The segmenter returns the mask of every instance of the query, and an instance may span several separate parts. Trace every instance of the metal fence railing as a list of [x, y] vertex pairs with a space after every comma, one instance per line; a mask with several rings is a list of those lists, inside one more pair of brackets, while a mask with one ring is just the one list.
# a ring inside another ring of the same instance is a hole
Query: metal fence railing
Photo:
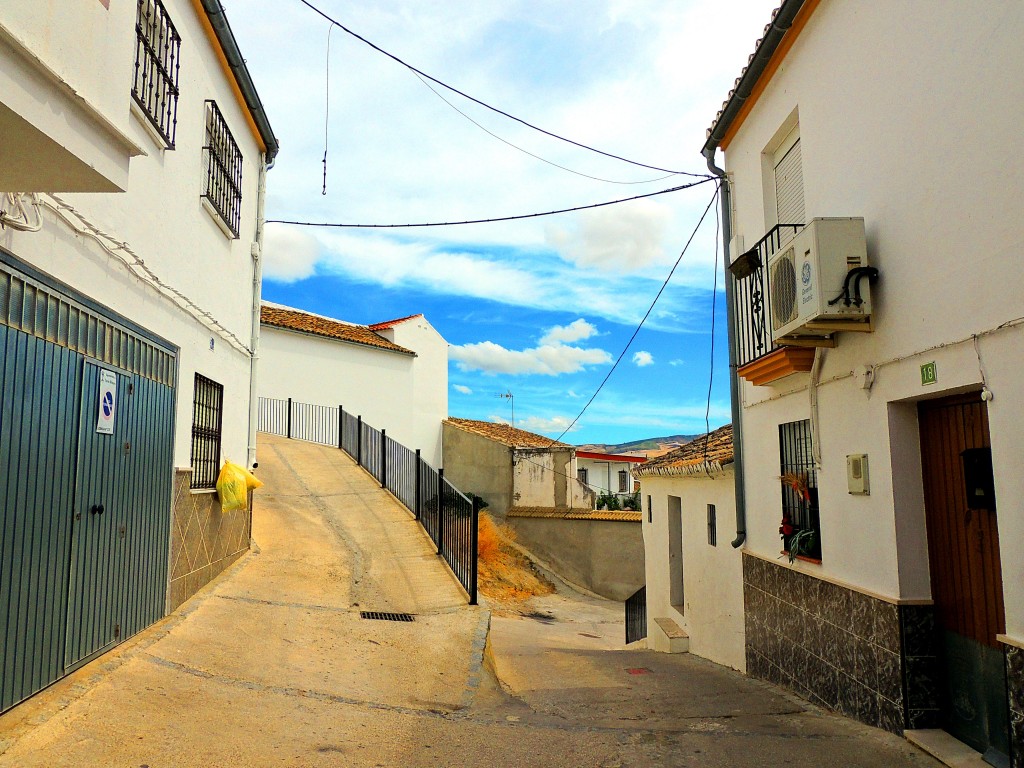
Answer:
[[420, 450], [411, 450], [387, 435], [385, 430], [378, 430], [338, 406], [325, 406], [300, 403], [290, 399], [260, 398], [258, 402], [258, 431], [337, 447], [348, 454], [411, 512], [437, 547], [438, 552], [469, 595], [470, 604], [477, 604], [479, 505], [475, 498], [471, 500], [444, 478], [443, 469], [435, 469], [422, 459]]
[[646, 584], [625, 601], [625, 637], [627, 645], [635, 641], [647, 637], [647, 617]]

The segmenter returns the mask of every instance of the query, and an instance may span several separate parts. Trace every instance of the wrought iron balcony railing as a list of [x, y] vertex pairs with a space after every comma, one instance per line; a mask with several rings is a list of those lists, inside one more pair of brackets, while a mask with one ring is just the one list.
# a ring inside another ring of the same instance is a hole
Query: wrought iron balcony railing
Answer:
[[769, 274], [768, 266], [770, 258], [790, 241], [804, 224], [779, 224], [770, 230], [758, 243], [735, 260], [729, 269], [735, 282], [734, 307], [736, 322], [737, 366], [742, 367], [763, 357], [779, 347], [772, 340]]

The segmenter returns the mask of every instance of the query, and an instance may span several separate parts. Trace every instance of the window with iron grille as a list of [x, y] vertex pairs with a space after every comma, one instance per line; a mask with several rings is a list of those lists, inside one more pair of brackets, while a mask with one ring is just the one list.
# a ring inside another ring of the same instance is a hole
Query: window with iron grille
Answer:
[[717, 520], [716, 505], [712, 504], [707, 504], [707, 521], [708, 543], [712, 546], [717, 546]]
[[204, 195], [224, 223], [235, 237], [239, 237], [242, 181], [242, 156], [222, 114], [214, 101], [206, 101], [206, 143], [204, 147], [204, 169], [206, 174]]
[[791, 554], [817, 559], [821, 559], [820, 527], [817, 480], [812, 448], [812, 433], [809, 419], [779, 425], [783, 520], [780, 532], [785, 550]]
[[588, 468], [578, 468], [577, 473], [578, 481], [586, 486], [588, 483]]
[[192, 481], [191, 487], [195, 489], [209, 489], [215, 487], [220, 465], [221, 439], [223, 408], [223, 386], [197, 373], [195, 377], [193, 403], [193, 418], [191, 452]]
[[619, 487], [618, 489], [620, 493], [624, 493], [629, 491], [628, 484], [629, 478], [629, 474], [626, 470], [622, 470], [618, 472], [618, 483]]
[[137, 5], [135, 68], [132, 95], [135, 101], [146, 115], [169, 149], [174, 149], [176, 129], [181, 40], [160, 0], [138, 0]]

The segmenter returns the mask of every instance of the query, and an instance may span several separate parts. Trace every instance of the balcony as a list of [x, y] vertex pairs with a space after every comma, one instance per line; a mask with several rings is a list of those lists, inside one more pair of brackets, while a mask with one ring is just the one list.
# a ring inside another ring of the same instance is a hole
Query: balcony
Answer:
[[736, 343], [738, 375], [756, 385], [767, 384], [794, 373], [810, 371], [814, 357], [814, 349], [776, 344], [772, 339], [772, 325], [768, 263], [770, 258], [792, 240], [804, 224], [780, 224], [771, 229], [755, 246], [737, 258], [730, 267], [735, 287], [733, 299], [736, 322]]

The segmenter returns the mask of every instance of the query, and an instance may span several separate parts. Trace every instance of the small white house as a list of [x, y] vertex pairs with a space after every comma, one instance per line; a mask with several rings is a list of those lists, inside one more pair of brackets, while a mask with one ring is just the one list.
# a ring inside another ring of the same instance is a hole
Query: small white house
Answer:
[[634, 494], [635, 470], [646, 461], [646, 457], [585, 451], [576, 450], [577, 474], [579, 481], [588, 486], [598, 496], [609, 494], [616, 496], [620, 501]]
[[341, 406], [412, 450], [421, 449], [423, 459], [434, 467], [440, 467], [442, 424], [447, 417], [448, 377], [448, 344], [422, 314], [364, 326], [265, 302], [261, 312], [261, 332], [258, 396], [325, 406]]
[[0, 711], [163, 617], [249, 549], [249, 512], [222, 513], [213, 488], [224, 457], [246, 464], [253, 448], [253, 352], [257, 344], [263, 208], [267, 170], [279, 147], [219, 0], [88, 0], [7, 0], [0, 18], [0, 386], [5, 394], [0, 422], [0, 529], [19, 533], [0, 537], [0, 666]]
[[938, 727], [987, 756], [992, 763], [1024, 766], [1024, 477], [1020, 469], [1024, 428], [1024, 279], [1019, 264], [1024, 245], [1024, 109], [1024, 6], [1016, 0], [995, 0], [969, 8], [953, 3], [784, 0], [708, 133], [704, 157], [725, 166], [725, 216], [732, 360], [736, 365], [736, 450], [741, 482], [747, 670], [819, 703], [897, 733]]
[[729, 424], [638, 467], [642, 507], [648, 625], [647, 632], [648, 647], [660, 651], [687, 651], [745, 672], [744, 615], [741, 553], [731, 546], [735, 506], [732, 428]]

